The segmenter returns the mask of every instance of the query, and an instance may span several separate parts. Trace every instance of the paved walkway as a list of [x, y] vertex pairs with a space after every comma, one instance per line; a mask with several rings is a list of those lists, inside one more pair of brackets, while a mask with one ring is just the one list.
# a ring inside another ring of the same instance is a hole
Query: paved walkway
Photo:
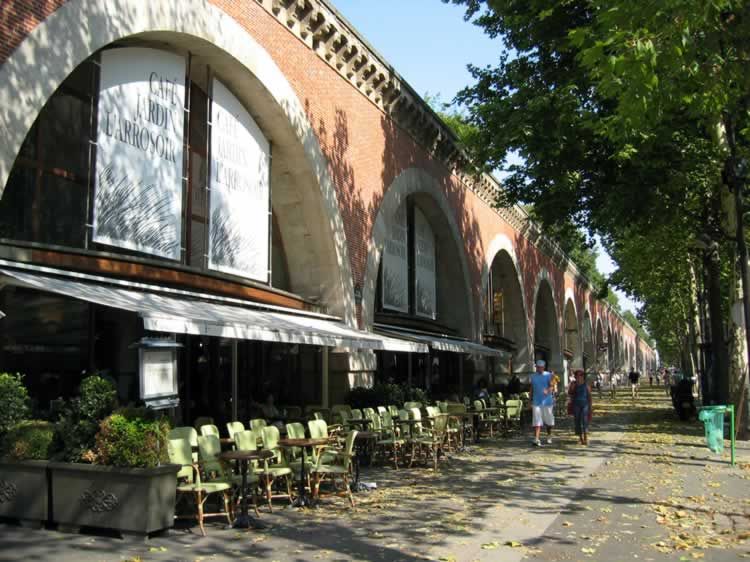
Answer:
[[261, 516], [272, 528], [262, 531], [225, 530], [218, 522], [209, 523], [205, 539], [194, 528], [181, 528], [141, 544], [106, 537], [24, 529], [0, 524], [0, 560], [110, 561], [205, 560], [332, 561], [355, 560], [529, 561], [618, 560], [736, 560], [750, 556], [750, 503], [747, 493], [750, 470], [750, 446], [741, 444], [738, 468], [728, 466], [728, 451], [722, 458], [711, 454], [703, 445], [702, 428], [696, 421], [686, 425], [676, 420], [662, 391], [646, 389], [639, 400], [604, 398], [595, 402], [595, 428], [589, 447], [580, 447], [563, 419], [550, 446], [531, 447], [529, 434], [489, 440], [443, 462], [438, 472], [426, 468], [400, 469], [377, 467], [364, 471], [363, 480], [378, 483], [377, 491], [358, 494], [356, 511], [338, 498], [326, 499], [318, 510], [279, 509]]

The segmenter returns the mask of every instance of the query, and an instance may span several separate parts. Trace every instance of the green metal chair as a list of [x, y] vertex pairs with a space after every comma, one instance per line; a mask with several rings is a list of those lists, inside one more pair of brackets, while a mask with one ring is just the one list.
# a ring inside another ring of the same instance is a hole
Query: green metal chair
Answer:
[[267, 422], [265, 419], [259, 418], [257, 419], [252, 419], [249, 423], [250, 429], [255, 430], [261, 430], [267, 426]]
[[378, 406], [376, 410], [377, 410], [378, 415], [382, 416], [385, 413], [387, 413], [387, 410], [385, 406]]
[[197, 448], [198, 442], [198, 434], [195, 428], [187, 426], [180, 427], [176, 427], [170, 430], [168, 434], [168, 439], [188, 439], [192, 450], [192, 454], [193, 462], [198, 462], [198, 456]]
[[486, 407], [482, 400], [474, 400], [474, 407], [475, 411], [479, 412], [478, 424], [477, 431], [480, 431], [483, 426], [488, 429], [490, 438], [494, 436], [493, 429], [498, 428], [503, 422], [502, 418], [484, 411]]
[[398, 418], [399, 414], [399, 409], [397, 406], [393, 405], [388, 405], [387, 408], [388, 412], [394, 420]]
[[[351, 473], [354, 444], [358, 431], [354, 430], [347, 435], [344, 448], [342, 449], [329, 448], [323, 451], [326, 454], [320, 454], [316, 466], [312, 469], [311, 473], [313, 484], [313, 497], [318, 498], [320, 494], [320, 484], [326, 477], [330, 477], [335, 487], [335, 481], [337, 477], [341, 478], [346, 493], [352, 506], [355, 507], [354, 499], [349, 484], [349, 478]], [[331, 460], [327, 462], [323, 462], [328, 456]]]
[[423, 405], [421, 402], [411, 401], [409, 402], [405, 402], [404, 404], [404, 408], [408, 411], [414, 408], [421, 409]]
[[[308, 427], [311, 439], [326, 439], [335, 444], [336, 440], [329, 433], [327, 423], [323, 420], [310, 420], [308, 423]], [[312, 449], [312, 464], [317, 464], [319, 455], [317, 452], [325, 447], [320, 447]]]
[[[265, 484], [267, 502], [270, 510], [272, 513], [272, 499], [275, 497], [287, 497], [292, 504], [292, 469], [287, 463], [282, 450], [278, 444], [280, 438], [279, 429], [275, 426], [271, 425], [263, 428], [263, 448], [273, 452], [275, 455], [268, 463], [260, 473], [261, 479]], [[287, 494], [274, 494], [272, 490], [274, 482], [283, 478], [286, 484]]]
[[[247, 483], [252, 485], [254, 492], [252, 495], [252, 501], [256, 514], [258, 513], [257, 500], [256, 498], [258, 486], [260, 483], [260, 475], [267, 467], [267, 460], [259, 461], [255, 460], [249, 462], [247, 477]], [[240, 451], [256, 451], [258, 448], [258, 441], [256, 432], [249, 430], [244, 430], [235, 433], [234, 437], [236, 449]]]
[[506, 429], [510, 432], [514, 427], [521, 431], [521, 416], [523, 409], [523, 401], [519, 399], [517, 400], [507, 400], [505, 403], [505, 421]]
[[433, 468], [437, 471], [438, 457], [444, 446], [446, 439], [446, 434], [448, 417], [443, 415], [433, 419], [432, 431], [428, 434], [422, 434], [414, 439], [414, 444], [421, 452], [425, 453], [425, 460], [432, 457], [433, 463]]
[[354, 420], [362, 420], [363, 418], [363, 414], [361, 410], [359, 409], [352, 409], [350, 412], [350, 418]]
[[376, 442], [376, 446], [382, 451], [384, 460], [387, 458], [387, 452], [390, 451], [393, 459], [395, 469], [398, 469], [398, 453], [405, 444], [405, 440], [397, 435], [396, 428], [394, 425], [393, 419], [389, 413], [386, 412], [381, 415], [382, 427], [381, 438]]
[[239, 421], [233, 421], [226, 424], [228, 436], [233, 439], [235, 434], [242, 431], [246, 431], [243, 423]]
[[[332, 422], [339, 422], [344, 425], [344, 419], [350, 417], [346, 415], [351, 411], [351, 407], [349, 405], [341, 404], [337, 404], [332, 406], [331, 411], [332, 418], [331, 419]], [[342, 415], [341, 412], [346, 412], [346, 414]]]
[[[171, 463], [181, 465], [181, 469], [177, 472], [177, 501], [186, 496], [192, 500], [202, 535], [206, 535], [204, 524], [204, 519], [208, 517], [226, 517], [228, 524], [232, 523], [230, 498], [232, 486], [227, 482], [218, 481], [208, 482], [202, 481], [200, 471], [199, 464], [194, 462], [190, 440], [184, 437], [168, 438], [168, 455]], [[214, 494], [222, 494], [224, 508], [224, 512], [206, 512], [204, 506], [209, 497]], [[195, 516], [184, 516], [176, 515], [175, 518], [191, 518]]]
[[212, 424], [203, 424], [199, 429], [201, 436], [205, 436], [212, 435], [216, 436], [218, 439], [220, 436], [219, 431], [217, 426]]

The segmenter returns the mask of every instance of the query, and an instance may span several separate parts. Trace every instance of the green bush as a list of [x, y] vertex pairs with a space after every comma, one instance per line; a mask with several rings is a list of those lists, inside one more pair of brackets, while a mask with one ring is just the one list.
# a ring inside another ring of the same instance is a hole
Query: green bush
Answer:
[[2, 443], [2, 452], [4, 457], [11, 460], [45, 460], [49, 458], [54, 432], [54, 426], [49, 422], [42, 420], [31, 420], [18, 423], [5, 436]]
[[391, 383], [379, 383], [370, 388], [358, 387], [351, 390], [347, 397], [347, 403], [354, 408], [375, 407], [379, 406], [396, 405], [400, 407], [407, 401], [418, 401], [424, 403], [430, 403], [429, 395], [421, 388]]
[[92, 452], [100, 422], [107, 416], [111, 414], [117, 405], [115, 388], [110, 382], [98, 376], [94, 375], [86, 378], [80, 384], [80, 397], [68, 401], [62, 408], [57, 422], [53, 458], [70, 462], [92, 462]]
[[138, 411], [122, 411], [105, 418], [101, 423], [96, 438], [96, 444], [94, 452], [95, 462], [99, 464], [121, 467], [134, 467], [151, 468], [168, 461], [167, 436], [170, 428], [169, 424], [165, 418], [153, 420], [148, 419], [145, 415], [139, 415]]
[[0, 437], [29, 416], [29, 398], [27, 390], [22, 382], [23, 376], [19, 374], [0, 373]]

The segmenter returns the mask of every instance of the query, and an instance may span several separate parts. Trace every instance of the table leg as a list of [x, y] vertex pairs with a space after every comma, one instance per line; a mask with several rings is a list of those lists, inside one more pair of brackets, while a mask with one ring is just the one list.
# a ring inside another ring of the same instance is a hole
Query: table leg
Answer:
[[247, 484], [248, 460], [242, 460], [241, 464], [242, 486], [242, 494], [241, 511], [240, 515], [236, 517], [233, 526], [234, 528], [249, 529], [247, 528], [262, 529], [266, 528], [266, 525], [255, 518], [249, 515], [248, 509], [247, 498], [248, 493]]
[[298, 488], [298, 495], [292, 504], [293, 507], [303, 508], [306, 507], [314, 507], [316, 500], [307, 494], [305, 486], [306, 478], [306, 455], [305, 448], [302, 446], [302, 454], [300, 470], [300, 478]]

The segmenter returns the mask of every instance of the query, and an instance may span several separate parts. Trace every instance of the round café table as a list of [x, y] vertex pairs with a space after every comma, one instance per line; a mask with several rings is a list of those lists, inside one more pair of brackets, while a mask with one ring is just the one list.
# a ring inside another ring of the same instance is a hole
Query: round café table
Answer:
[[260, 529], [265, 528], [265, 525], [253, 517], [249, 515], [247, 500], [248, 495], [247, 484], [247, 475], [249, 462], [256, 460], [266, 460], [273, 457], [274, 453], [268, 450], [231, 450], [223, 452], [219, 456], [220, 459], [228, 461], [236, 461], [240, 463], [240, 467], [242, 479], [242, 499], [241, 514], [234, 519], [233, 527], [245, 529], [250, 528]]
[[302, 452], [302, 456], [300, 464], [298, 495], [292, 504], [295, 507], [312, 507], [314, 504], [314, 499], [307, 495], [305, 486], [306, 478], [306, 447], [321, 447], [329, 444], [330, 440], [327, 438], [285, 438], [279, 440], [278, 445], [285, 449], [296, 448], [301, 448]]

